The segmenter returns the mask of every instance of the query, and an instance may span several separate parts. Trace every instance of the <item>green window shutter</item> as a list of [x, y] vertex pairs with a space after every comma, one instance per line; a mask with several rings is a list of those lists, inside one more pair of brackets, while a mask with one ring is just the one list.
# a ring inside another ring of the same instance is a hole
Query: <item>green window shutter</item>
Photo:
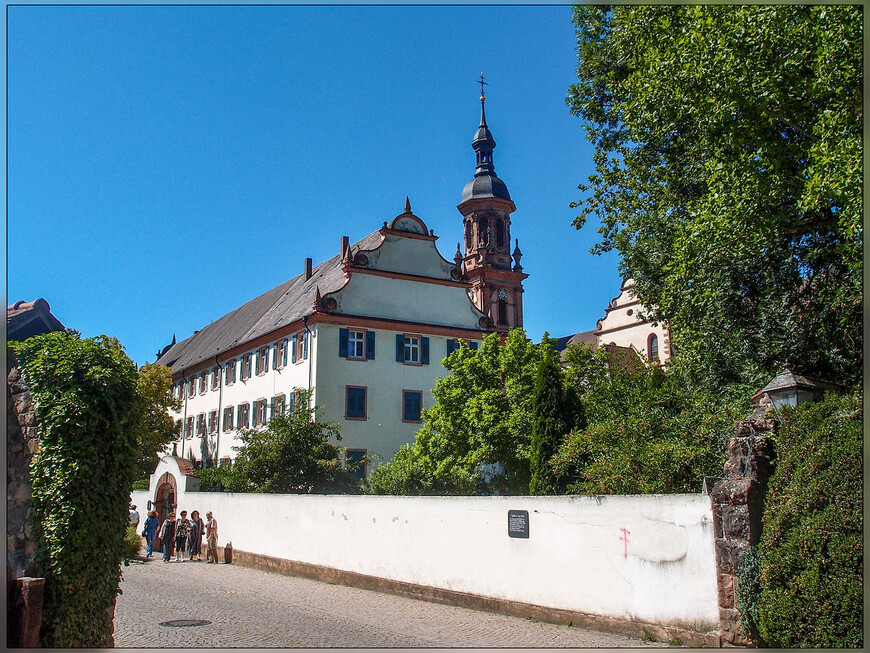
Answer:
[[396, 362], [404, 362], [404, 334], [396, 334]]
[[448, 339], [447, 342], [447, 355], [449, 356], [452, 352], [456, 350], [456, 341], [452, 339]]
[[294, 363], [297, 361], [297, 344], [298, 334], [294, 334], [292, 337], [291, 352], [291, 362]]
[[303, 359], [308, 359], [308, 352], [309, 334], [307, 330], [303, 333]]
[[236, 424], [236, 428], [242, 428], [242, 404], [239, 404], [237, 408]]
[[296, 393], [294, 392], [290, 392], [289, 395], [289, 401], [288, 412], [292, 415], [295, 409], [295, 397]]
[[284, 338], [283, 342], [282, 361], [282, 365], [285, 366], [287, 365], [288, 348], [289, 344], [289, 338]]
[[375, 331], [366, 331], [366, 357], [369, 361], [375, 359]]
[[274, 419], [275, 415], [276, 403], [276, 399], [273, 397], [270, 401], [270, 419]]
[[339, 335], [339, 357], [348, 358], [348, 328], [340, 328]]
[[478, 348], [478, 343], [476, 342], [471, 342], [470, 344], [470, 348], [473, 350], [477, 350]]
[[421, 361], [423, 365], [428, 365], [430, 361], [429, 358], [429, 337], [421, 337]]

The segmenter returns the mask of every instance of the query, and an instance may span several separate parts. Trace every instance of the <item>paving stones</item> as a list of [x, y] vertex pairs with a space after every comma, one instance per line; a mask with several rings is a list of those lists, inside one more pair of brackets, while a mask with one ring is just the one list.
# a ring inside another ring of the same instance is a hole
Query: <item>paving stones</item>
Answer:
[[[123, 567], [122, 595], [118, 597], [115, 614], [115, 646], [128, 648], [165, 647], [221, 648], [226, 647], [354, 647], [358, 648], [411, 647], [618, 647], [664, 646], [618, 635], [471, 610], [232, 565], [191, 562], [162, 564], [158, 557]], [[200, 622], [212, 623], [179, 627], [160, 625], [167, 622]]]

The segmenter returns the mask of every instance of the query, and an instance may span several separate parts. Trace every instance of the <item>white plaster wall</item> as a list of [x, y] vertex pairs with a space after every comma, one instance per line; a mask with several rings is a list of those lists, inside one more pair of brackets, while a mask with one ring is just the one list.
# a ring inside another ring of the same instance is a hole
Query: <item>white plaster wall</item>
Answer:
[[366, 253], [369, 259], [369, 268], [417, 275], [440, 279], [451, 279], [450, 271], [456, 264], [446, 261], [439, 253], [433, 241], [398, 236], [390, 234], [386, 236], [384, 241], [378, 249]]
[[[340, 326], [323, 324], [318, 326], [318, 339], [315, 381], [317, 404], [324, 406], [323, 418], [340, 423], [342, 427], [341, 446], [354, 449], [361, 448], [381, 457], [380, 463], [389, 461], [402, 444], [413, 442], [422, 423], [402, 422], [402, 390], [422, 390], [423, 408], [431, 408], [434, 403], [432, 390], [438, 378], [450, 374], [440, 363], [447, 354], [447, 337], [423, 334], [429, 338], [430, 361], [428, 365], [406, 365], [395, 360], [395, 338], [398, 331], [375, 329], [376, 355], [374, 360], [349, 360], [338, 355]], [[367, 386], [367, 421], [345, 420], [345, 385]]]
[[[610, 617], [637, 620], [707, 632], [719, 628], [712, 509], [707, 495], [663, 495], [587, 497], [386, 497], [294, 495], [242, 495], [188, 492], [179, 494], [179, 510], [213, 511], [219, 523], [219, 546], [229, 543], [239, 550], [412, 583]], [[507, 510], [529, 510], [530, 538], [509, 538], [507, 530]], [[146, 504], [136, 492], [133, 500]]]
[[640, 304], [631, 290], [633, 283], [630, 279], [623, 284], [623, 289], [619, 296], [613, 300], [604, 318], [599, 321], [598, 330], [607, 332], [598, 337], [599, 345], [614, 344], [624, 347], [633, 347], [644, 359], [648, 359], [648, 349], [647, 344], [650, 334], [654, 333], [658, 336], [659, 350], [659, 360], [665, 362], [670, 358], [669, 351], [668, 329], [662, 324], [655, 325], [648, 321], [641, 321], [639, 315], [644, 313], [644, 306]]
[[399, 320], [479, 330], [479, 320], [482, 315], [471, 302], [464, 287], [443, 285], [391, 278], [362, 273], [352, 275], [347, 285], [341, 290], [330, 295], [339, 303], [337, 313]]

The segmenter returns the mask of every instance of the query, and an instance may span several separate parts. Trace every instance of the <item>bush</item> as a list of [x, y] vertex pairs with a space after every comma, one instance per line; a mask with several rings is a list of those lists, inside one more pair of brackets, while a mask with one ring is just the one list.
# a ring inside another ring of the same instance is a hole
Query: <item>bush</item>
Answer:
[[367, 494], [411, 496], [428, 495], [474, 495], [480, 479], [478, 475], [468, 472], [464, 466], [451, 464], [451, 461], [441, 461], [437, 469], [427, 462], [416, 446], [406, 444], [401, 447], [390, 461], [373, 469], [362, 490]]
[[125, 557], [130, 487], [137, 476], [137, 437], [143, 427], [144, 401], [137, 391], [137, 369], [116, 340], [105, 336], [83, 339], [74, 331], [48, 333], [13, 345], [34, 398], [39, 429], [40, 445], [31, 462], [34, 532], [37, 566], [45, 578], [42, 644], [51, 647], [103, 647], [110, 643], [113, 631], [112, 612], [119, 587], [122, 561]]
[[741, 613], [741, 624], [744, 631], [752, 636], [756, 641], [760, 638], [758, 632], [758, 607], [760, 599], [760, 573], [759, 569], [760, 557], [757, 544], [748, 548], [738, 571], [737, 583], [735, 589], [736, 606]]
[[767, 496], [760, 552], [761, 597], [758, 611], [759, 631], [765, 644], [778, 647], [862, 648], [863, 644], [863, 390], [850, 395], [830, 396], [823, 401], [785, 410], [776, 438], [778, 458]]
[[231, 477], [232, 471], [232, 467], [210, 467], [206, 468], [200, 468], [195, 472], [200, 481], [200, 491], [205, 492], [229, 492], [233, 491], [233, 485]]
[[142, 544], [142, 539], [135, 525], [130, 524], [125, 533], [122, 553], [125, 565], [129, 564], [128, 561], [132, 559], [137, 558], [140, 552]]
[[150, 488], [150, 478], [143, 478], [145, 479], [140, 479], [136, 481], [132, 484], [132, 490], [137, 491], [148, 491]]

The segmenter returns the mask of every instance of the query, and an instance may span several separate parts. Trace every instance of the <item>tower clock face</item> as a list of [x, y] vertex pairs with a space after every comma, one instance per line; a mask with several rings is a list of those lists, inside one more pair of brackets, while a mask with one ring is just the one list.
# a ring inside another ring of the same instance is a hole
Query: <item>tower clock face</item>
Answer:
[[501, 299], [506, 299], [507, 297], [507, 291], [503, 288], [498, 291], [498, 298]]

